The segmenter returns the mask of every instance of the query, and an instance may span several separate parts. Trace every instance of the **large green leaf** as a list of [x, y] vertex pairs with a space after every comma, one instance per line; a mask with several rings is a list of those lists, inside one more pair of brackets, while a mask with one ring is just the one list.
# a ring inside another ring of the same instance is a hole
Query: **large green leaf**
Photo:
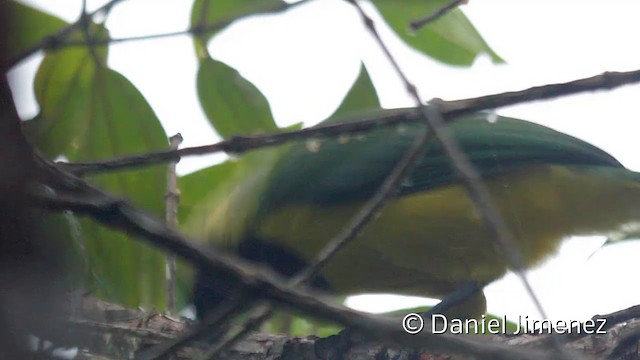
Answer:
[[8, 44], [7, 48], [8, 52], [7, 56], [11, 58], [38, 44], [43, 38], [54, 34], [61, 29], [69, 24], [65, 21], [49, 14], [45, 13], [23, 4], [12, 1], [6, 3], [4, 8], [11, 14], [11, 20], [8, 24], [7, 32], [12, 35], [7, 38]]
[[[82, 141], [86, 130], [91, 121], [91, 115], [88, 111], [91, 100], [89, 98], [97, 63], [106, 64], [108, 53], [108, 47], [103, 47], [90, 50], [80, 47], [69, 47], [62, 50], [48, 52], [41, 64], [35, 77], [34, 88], [36, 99], [40, 107], [40, 113], [31, 121], [25, 122], [25, 130], [29, 136], [38, 146], [43, 153], [52, 157], [64, 155], [70, 159], [78, 148], [78, 143]], [[104, 26], [95, 24], [90, 27], [93, 35], [100, 39], [106, 39], [109, 35]], [[76, 39], [81, 39], [82, 34], [75, 34], [70, 37]]]
[[410, 22], [430, 15], [450, 2], [449, 0], [372, 0], [384, 18], [391, 27], [405, 41], [418, 50], [434, 58], [446, 63], [454, 65], [470, 65], [479, 54], [484, 53], [489, 54], [495, 63], [503, 61], [488, 45], [464, 14], [457, 8], [446, 15], [421, 29], [413, 33], [409, 28]]
[[90, 122], [90, 116], [89, 107], [90, 97], [88, 89], [91, 85], [91, 80], [95, 71], [95, 65], [90, 53], [82, 48], [70, 48], [55, 54], [50, 54], [44, 58], [35, 78], [34, 89], [36, 98], [40, 107], [40, 113], [36, 118], [25, 123], [25, 131], [32, 141], [36, 144], [40, 151], [52, 158], [63, 154], [68, 157], [73, 157], [83, 139]]
[[[230, 21], [242, 15], [274, 8], [285, 3], [281, 0], [197, 0], [193, 3], [191, 15], [191, 26], [194, 28], [198, 27], [207, 28], [214, 24], [225, 21]], [[194, 39], [197, 51], [201, 56], [205, 53], [203, 47], [213, 35], [222, 28], [211, 28], [211, 30], [200, 33], [198, 37]]]
[[[207, 228], [219, 225], [211, 223], [212, 219], [218, 219], [214, 214], [216, 209], [223, 203], [233, 189], [242, 187], [244, 183], [251, 183], [257, 181], [264, 181], [279, 156], [289, 145], [273, 148], [269, 148], [247, 154], [237, 160], [225, 162], [180, 178], [179, 186], [182, 190], [180, 217], [188, 232], [200, 236], [207, 236]], [[328, 122], [332, 119], [359, 111], [376, 109], [380, 107], [377, 95], [366, 69], [362, 67], [359, 75], [354, 84], [339, 107]], [[249, 86], [251, 96], [258, 96], [263, 99], [258, 90], [254, 88], [236, 72], [223, 64], [213, 60], [209, 60], [201, 64], [207, 67], [204, 71], [213, 72], [218, 68], [239, 80], [241, 86]], [[236, 115], [236, 118], [242, 120], [246, 118], [252, 120], [260, 117], [250, 115], [254, 108], [243, 107], [241, 103], [247, 103], [241, 93], [236, 103], [238, 108], [244, 110], [244, 115]], [[228, 108], [231, 114], [233, 101], [224, 102], [219, 100], [221, 109]], [[227, 91], [216, 90], [228, 96], [233, 95], [232, 87], [222, 87]], [[259, 199], [248, 199], [247, 207], [257, 206]], [[284, 130], [297, 130], [300, 126], [296, 124]], [[265, 106], [260, 106], [257, 111], [266, 111]], [[276, 129], [271, 119], [271, 130]]]
[[[63, 156], [72, 161], [85, 161], [110, 158], [116, 156], [162, 150], [167, 148], [167, 139], [158, 119], [140, 92], [122, 75], [97, 63], [91, 53], [87, 49], [73, 48], [46, 55], [36, 77], [35, 91], [41, 110], [39, 116], [26, 124], [27, 131], [33, 143], [50, 157]], [[92, 221], [82, 220], [80, 224], [81, 231], [89, 257], [91, 270], [94, 275], [88, 286], [99, 295], [132, 306], [142, 305], [163, 307], [165, 302], [164, 287], [164, 257], [160, 252], [121, 233], [105, 228]], [[158, 215], [162, 214], [164, 206], [163, 197], [166, 190], [166, 176], [164, 167], [157, 166], [129, 172], [100, 175], [90, 179], [94, 184], [128, 199], [134, 203]]]
[[208, 118], [215, 129], [222, 137], [228, 138], [234, 135], [247, 135], [277, 131], [278, 127], [273, 120], [268, 102], [256, 87], [245, 79], [235, 70], [221, 62], [208, 58], [201, 62], [197, 77], [197, 86], [200, 102]]
[[[273, 120], [267, 101], [258, 89], [240, 75], [237, 71], [222, 63], [207, 57], [200, 64], [197, 80], [197, 87], [201, 103], [210, 121], [218, 133], [224, 137], [236, 135], [261, 133], [278, 131], [279, 129]], [[241, 157], [180, 177], [178, 186], [182, 189], [179, 217], [184, 229], [191, 234], [200, 237], [207, 237], [207, 227], [216, 225], [211, 223], [215, 210], [234, 188], [244, 181], [256, 181], [249, 178], [267, 174], [281, 150], [269, 148], [252, 152]], [[298, 130], [302, 124], [296, 124], [282, 130]]]

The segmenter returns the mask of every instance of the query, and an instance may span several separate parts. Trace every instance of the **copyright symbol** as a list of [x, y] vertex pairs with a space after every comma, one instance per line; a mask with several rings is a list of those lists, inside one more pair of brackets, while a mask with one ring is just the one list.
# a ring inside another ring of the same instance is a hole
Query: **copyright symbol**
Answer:
[[407, 333], [412, 335], [420, 333], [424, 327], [424, 321], [422, 317], [418, 314], [414, 313], [409, 313], [403, 318], [402, 323], [403, 328]]

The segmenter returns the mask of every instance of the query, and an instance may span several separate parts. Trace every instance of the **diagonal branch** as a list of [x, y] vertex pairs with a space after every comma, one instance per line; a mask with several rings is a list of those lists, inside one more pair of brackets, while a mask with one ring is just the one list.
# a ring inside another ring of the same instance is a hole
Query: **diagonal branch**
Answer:
[[313, 263], [303, 271], [296, 275], [292, 280], [292, 285], [299, 285], [306, 282], [319, 272], [336, 253], [347, 245], [374, 219], [378, 216], [388, 201], [395, 196], [402, 182], [414, 167], [432, 136], [424, 129], [422, 129], [411, 146], [399, 161], [376, 192], [349, 222], [322, 250], [316, 257]]
[[517, 274], [533, 301], [542, 318], [548, 318], [539, 300], [525, 275], [525, 263], [521, 255], [515, 247], [515, 237], [506, 224], [503, 218], [494, 204], [491, 196], [481, 177], [459, 144], [446, 125], [440, 109], [441, 105], [433, 103], [429, 106], [423, 106], [416, 87], [408, 78], [378, 33], [374, 22], [364, 11], [357, 0], [349, 0], [358, 10], [365, 25], [387, 57], [398, 75], [404, 83], [407, 91], [413, 98], [420, 112], [422, 121], [434, 136], [462, 183], [470, 199], [493, 234], [498, 247], [505, 257], [510, 268]]
[[154, 245], [182, 257], [197, 266], [207, 267], [229, 276], [245, 288], [255, 291], [276, 302], [321, 318], [347, 326], [363, 330], [381, 339], [420, 348], [426, 347], [438, 351], [467, 354], [484, 359], [545, 359], [544, 354], [538, 352], [500, 345], [479, 339], [465, 336], [446, 334], [435, 335], [427, 331], [414, 335], [406, 335], [397, 319], [382, 318], [348, 309], [343, 306], [333, 304], [325, 300], [323, 296], [306, 289], [292, 289], [281, 279], [262, 268], [254, 266], [232, 256], [219, 254], [207, 247], [185, 237], [169, 227], [163, 222], [145, 213], [123, 200], [115, 198], [92, 186], [80, 179], [61, 170], [46, 160], [38, 156], [37, 161], [43, 182], [57, 189], [63, 189], [67, 195], [52, 195], [44, 191], [32, 191], [32, 201], [39, 206], [54, 211], [68, 210], [89, 216], [109, 227], [116, 228], [148, 241]]
[[[356, 213], [337, 235], [326, 244], [316, 257], [311, 264], [288, 281], [288, 286], [295, 287], [304, 285], [311, 279], [342, 249], [355, 239], [370, 222], [377, 217], [388, 202], [397, 192], [402, 181], [413, 168], [431, 137], [429, 133], [422, 129], [411, 146], [406, 152], [371, 199]], [[271, 316], [271, 310], [269, 305], [257, 307], [254, 315], [249, 318], [243, 325], [242, 329], [232, 336], [215, 345], [208, 353], [208, 358], [212, 358], [218, 353], [226, 349], [253, 329], [258, 327]]]
[[[374, 22], [364, 11], [357, 0], [349, 0], [359, 12], [364, 23], [393, 66], [398, 76], [404, 83], [407, 91], [413, 98], [422, 116], [422, 120], [434, 136], [447, 158], [449, 163], [461, 181], [469, 198], [490, 230], [493, 234], [494, 243], [505, 258], [510, 269], [517, 275], [542, 318], [548, 318], [544, 309], [525, 273], [526, 264], [522, 255], [515, 246], [516, 238], [507, 225], [504, 219], [493, 202], [493, 198], [480, 175], [465, 153], [457, 139], [453, 136], [446, 124], [437, 101], [432, 103], [428, 106], [423, 106], [416, 86], [410, 82], [405, 74], [377, 31]], [[552, 344], [557, 356], [564, 359], [570, 357], [563, 349], [557, 337], [552, 336]]]
[[[374, 195], [343, 228], [341, 232], [331, 239], [320, 252], [311, 264], [288, 281], [287, 285], [294, 287], [304, 285], [311, 279], [327, 264], [330, 259], [353, 240], [382, 210], [386, 204], [397, 192], [402, 181], [413, 168], [423, 151], [431, 136], [423, 129], [416, 138], [414, 142], [397, 164]], [[261, 304], [255, 308], [254, 314], [246, 321], [238, 332], [230, 336], [224, 338], [210, 349], [206, 358], [212, 357], [216, 354], [226, 349], [253, 329], [258, 327], [272, 315], [272, 307], [267, 304]], [[201, 325], [188, 334], [179, 339], [172, 344], [163, 347], [157, 351], [153, 358], [159, 358], [175, 351], [179, 347], [193, 339], [202, 337], [213, 329], [217, 328], [226, 320], [228, 316], [204, 318]], [[245, 306], [250, 300], [246, 294], [238, 298], [226, 300], [237, 302], [236, 306]]]
[[[374, 195], [344, 227], [342, 231], [328, 242], [309, 266], [288, 281], [289, 286], [294, 287], [306, 284], [311, 279], [343, 248], [356, 238], [361, 231], [381, 212], [385, 205], [397, 192], [402, 181], [413, 168], [422, 153], [431, 136], [425, 129], [421, 129], [414, 142], [397, 164]], [[269, 304], [261, 304], [255, 308], [253, 313], [242, 325], [238, 331], [219, 340], [207, 352], [206, 359], [212, 359], [238, 341], [242, 339], [245, 335], [265, 322], [271, 315], [273, 306]], [[161, 358], [173, 352], [180, 346], [187, 343], [188, 339], [200, 338], [223, 324], [232, 313], [228, 313], [227, 316], [223, 316], [204, 319], [202, 323], [193, 331], [172, 343], [162, 347], [153, 358]], [[234, 301], [235, 307], [244, 306], [249, 300], [247, 294], [236, 299], [228, 299], [227, 302]]]

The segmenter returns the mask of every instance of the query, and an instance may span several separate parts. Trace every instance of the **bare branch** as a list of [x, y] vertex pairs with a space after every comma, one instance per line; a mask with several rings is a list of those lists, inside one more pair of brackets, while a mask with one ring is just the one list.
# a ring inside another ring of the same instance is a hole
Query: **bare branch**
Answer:
[[420, 111], [423, 121], [435, 137], [454, 170], [462, 181], [468, 195], [493, 233], [496, 240], [511, 269], [518, 275], [534, 302], [542, 318], [548, 318], [524, 273], [525, 264], [520, 254], [514, 246], [515, 238], [494, 205], [490, 194], [477, 171], [464, 152], [460, 145], [447, 128], [442, 115], [441, 106], [434, 103], [427, 107], [423, 105], [415, 85], [410, 82], [404, 73], [377, 31], [373, 21], [360, 6], [357, 0], [350, 0], [359, 12], [365, 24], [384, 52], [405, 85], [407, 91], [413, 98]]
[[420, 157], [426, 145], [431, 137], [429, 133], [422, 129], [412, 145], [398, 162], [391, 172], [377, 191], [348, 223], [322, 250], [316, 257], [312, 265], [301, 272], [293, 279], [291, 284], [295, 286], [304, 283], [313, 277], [336, 253], [350, 242], [379, 214], [390, 198], [394, 197], [398, 190], [401, 183], [408, 173], [413, 169], [416, 162]]
[[[413, 168], [423, 151], [430, 138], [429, 134], [423, 128], [412, 145], [397, 164], [374, 195], [343, 228], [340, 232], [327, 243], [308, 267], [289, 280], [288, 285], [294, 287], [305, 284], [311, 279], [343, 248], [356, 238], [367, 225], [379, 214], [390, 199], [396, 195], [402, 181]], [[270, 306], [262, 305], [256, 309], [255, 314], [247, 321], [243, 325], [242, 329], [232, 336], [215, 345], [208, 353], [208, 358], [212, 357], [217, 353], [226, 349], [253, 329], [258, 327], [269, 318], [272, 312]]]
[[[90, 354], [101, 355], [100, 359], [122, 358], [122, 354], [135, 354], [137, 359], [145, 347], [166, 341], [185, 331], [191, 324], [183, 319], [176, 319], [160, 314], [150, 314], [139, 310], [129, 309], [90, 298], [82, 298], [83, 306], [89, 306], [92, 311], [79, 311], [66, 321], [67, 327], [74, 338], [81, 339], [79, 345], [87, 347]], [[218, 358], [223, 359], [319, 359], [324, 348], [332, 344], [325, 339], [320, 340], [315, 337], [302, 338], [273, 334], [254, 333]], [[572, 340], [563, 346], [593, 359], [611, 358], [624, 359], [637, 359], [637, 343], [632, 340], [640, 328], [640, 321], [636, 314], [623, 323], [610, 327], [606, 334], [588, 334], [582, 331], [583, 337]], [[413, 349], [379, 342], [366, 342], [352, 346], [348, 352], [341, 354], [346, 359], [416, 359], [449, 358], [451, 354], [439, 354], [439, 357], [427, 350], [417, 352]], [[523, 334], [516, 336], [494, 336], [490, 341], [514, 346], [524, 345], [533, 350], [547, 348], [549, 334]], [[204, 351], [198, 343], [183, 349], [173, 357], [177, 359], [194, 359], [201, 358]], [[114, 312], [120, 313], [125, 312], [127, 316], [113, 317]], [[398, 354], [410, 354], [414, 356], [403, 357]], [[102, 309], [107, 305], [114, 310]], [[599, 318], [611, 318], [611, 314]]]
[[[177, 217], [180, 195], [177, 183], [176, 165], [179, 160], [169, 162], [167, 170], [167, 191], [165, 197], [166, 208], [165, 219], [168, 226], [173, 229], [177, 228], [178, 222]], [[171, 314], [176, 314], [176, 259], [174, 254], [171, 253], [166, 255], [166, 276], [167, 308]], [[170, 146], [170, 150], [177, 150], [183, 139], [180, 132], [169, 138]]]
[[[290, 141], [315, 137], [327, 137], [345, 134], [365, 132], [378, 127], [389, 127], [404, 123], [411, 123], [419, 121], [414, 108], [405, 109], [385, 110], [361, 120], [313, 127], [295, 131], [253, 136], [238, 136], [213, 144], [195, 147], [189, 147], [174, 151], [166, 151], [119, 157], [96, 162], [74, 163], [57, 162], [60, 166], [77, 175], [84, 175], [158, 164], [186, 156], [203, 155], [222, 151], [233, 154], [241, 154], [250, 150], [279, 145]], [[478, 97], [451, 101], [437, 100], [430, 101], [438, 104], [445, 122], [455, 121], [458, 117], [484, 110], [488, 110], [521, 103], [547, 99], [584, 92], [616, 88], [621, 86], [640, 82], [640, 70], [624, 72], [606, 72], [598, 75], [569, 82], [532, 87], [525, 90], [506, 92]]]
[[[309, 266], [288, 281], [288, 285], [292, 287], [304, 285], [318, 273], [339, 250], [355, 239], [368, 223], [372, 221], [381, 211], [390, 198], [396, 194], [401, 182], [412, 169], [425, 147], [430, 137], [427, 132], [423, 130], [403, 156], [374, 195], [344, 227], [342, 231], [330, 240]], [[255, 313], [244, 323], [239, 331], [233, 335], [223, 339], [212, 347], [207, 356], [212, 357], [217, 353], [226, 349], [253, 329], [258, 327], [272, 315], [272, 308], [267, 304], [262, 304], [255, 309]], [[195, 330], [188, 337], [197, 338], [203, 336], [213, 328], [217, 328], [226, 319], [218, 317], [213, 322], [210, 318], [204, 321], [204, 325]], [[234, 300], [241, 304], [247, 304], [247, 295]], [[164, 350], [163, 355], [175, 350], [176, 346]]]
[[[605, 73], [599, 76], [563, 84], [548, 85], [519, 92], [506, 93], [450, 102], [434, 101], [430, 107], [422, 106], [417, 90], [404, 74], [378, 35], [373, 22], [353, 0], [368, 27], [377, 39], [417, 103], [418, 116], [415, 109], [395, 111], [392, 115], [350, 123], [319, 127], [293, 132], [251, 137], [237, 137], [212, 145], [109, 160], [100, 163], [68, 164], [63, 165], [78, 175], [179, 160], [181, 156], [223, 151], [237, 153], [313, 136], [332, 136], [345, 133], [366, 131], [379, 126], [388, 126], [408, 122], [423, 122], [431, 131], [421, 133], [378, 191], [349, 224], [321, 253], [314, 264], [287, 283], [239, 260], [223, 257], [189, 240], [174, 230], [170, 224], [165, 225], [135, 208], [125, 201], [115, 199], [40, 159], [41, 167], [55, 188], [66, 190], [59, 194], [35, 194], [33, 200], [43, 207], [58, 210], [70, 210], [86, 214], [105, 224], [147, 239], [155, 245], [184, 257], [195, 264], [223, 272], [238, 280], [244, 287], [265, 293], [270, 299], [346, 325], [366, 330], [379, 336], [415, 346], [429, 345], [445, 351], [460, 352], [484, 358], [540, 358], [538, 353], [494, 346], [485, 342], [458, 336], [424, 334], [414, 337], [404, 334], [400, 325], [388, 319], [380, 319], [326, 303], [308, 290], [296, 290], [292, 288], [303, 284], [325, 264], [330, 257], [357, 235], [384, 205], [388, 198], [394, 195], [399, 184], [420, 154], [431, 134], [435, 135], [462, 180], [471, 198], [495, 233], [503, 252], [530, 292], [544, 317], [544, 312], [532, 291], [522, 270], [522, 261], [511, 245], [513, 236], [492, 204], [490, 196], [479, 176], [454, 139], [447, 132], [445, 121], [470, 112], [528, 101], [583, 91], [613, 87], [640, 80], [640, 71], [624, 73]], [[138, 40], [185, 34], [200, 34], [217, 28], [198, 26], [186, 31], [135, 38], [80, 42], [57, 42], [67, 37], [68, 33], [44, 43], [40, 47], [83, 45], [97, 46], [122, 41]], [[271, 311], [270, 306], [260, 309], [255, 318], [228, 341], [220, 343], [214, 351], [224, 348], [265, 319]], [[233, 20], [222, 21], [211, 25], [223, 27]], [[286, 4], [274, 11], [284, 10], [294, 4]], [[111, 6], [122, 0], [111, 0]], [[598, 78], [595, 84], [588, 81]]]
[[223, 339], [208, 350], [204, 357], [206, 360], [213, 360], [217, 358], [219, 354], [230, 348], [238, 342], [245, 338], [245, 336], [255, 329], [260, 327], [263, 323], [269, 319], [273, 313], [273, 307], [270, 305], [265, 303], [255, 307], [254, 311], [250, 315], [244, 322], [240, 328], [235, 332]]
[[236, 292], [236, 293], [229, 297], [218, 307], [202, 319], [190, 330], [172, 341], [162, 343], [146, 351], [140, 356], [140, 360], [149, 360], [162, 359], [176, 353], [182, 348], [186, 347], [188, 344], [204, 335], [212, 335], [212, 331], [220, 331], [219, 325], [227, 323], [228, 319], [242, 311], [247, 304], [248, 297], [243, 288]]
[[276, 302], [324, 319], [364, 331], [385, 341], [392, 341], [409, 346], [456, 353], [468, 354], [485, 359], [546, 359], [543, 353], [490, 343], [485, 340], [465, 336], [445, 334], [434, 335], [427, 331], [414, 335], [409, 335], [404, 332], [398, 319], [380, 318], [372, 315], [351, 310], [324, 300], [323, 296], [307, 289], [292, 289], [280, 278], [262, 268], [256, 267], [232, 256], [218, 254], [206, 246], [189, 239], [168, 227], [164, 223], [132, 206], [128, 202], [114, 198], [81, 180], [59, 169], [53, 164], [38, 156], [37, 160], [43, 181], [56, 189], [68, 190], [74, 195], [50, 195], [43, 191], [32, 192], [32, 201], [38, 206], [52, 210], [70, 210], [80, 214], [88, 215], [107, 226], [124, 231], [132, 235], [146, 240], [158, 247], [182, 257], [195, 265], [214, 270], [228, 276], [242, 286], [257, 292]]

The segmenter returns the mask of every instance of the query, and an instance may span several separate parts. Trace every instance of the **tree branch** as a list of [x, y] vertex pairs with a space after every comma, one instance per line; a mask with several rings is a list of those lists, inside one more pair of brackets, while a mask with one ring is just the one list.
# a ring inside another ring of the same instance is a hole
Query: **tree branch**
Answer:
[[538, 298], [535, 294], [524, 272], [525, 263], [521, 255], [515, 247], [515, 237], [508, 228], [503, 218], [493, 203], [492, 198], [481, 177], [465, 153], [455, 137], [451, 134], [444, 121], [441, 109], [442, 105], [434, 102], [429, 106], [423, 106], [417, 88], [407, 77], [377, 31], [374, 22], [364, 11], [357, 0], [350, 0], [361, 16], [365, 25], [371, 33], [393, 66], [398, 76], [404, 83], [407, 91], [416, 103], [422, 117], [422, 121], [434, 136], [444, 153], [453, 169], [461, 180], [469, 198], [480, 213], [484, 221], [492, 231], [494, 240], [505, 257], [510, 268], [517, 274], [533, 301], [542, 318], [548, 318]]
[[69, 210], [92, 217], [107, 226], [118, 229], [145, 240], [158, 247], [182, 257], [195, 265], [217, 271], [235, 280], [239, 285], [256, 292], [275, 302], [345, 326], [361, 330], [382, 340], [395, 342], [409, 346], [447, 352], [467, 354], [484, 359], [546, 359], [543, 353], [490, 343], [481, 339], [457, 335], [444, 334], [434, 335], [427, 331], [416, 335], [409, 335], [404, 332], [398, 319], [382, 318], [348, 309], [343, 306], [333, 304], [320, 295], [308, 289], [293, 289], [280, 278], [263, 268], [257, 267], [227, 254], [221, 255], [206, 246], [189, 239], [171, 229], [163, 222], [139, 210], [125, 201], [114, 198], [81, 180], [59, 169], [55, 165], [40, 157], [36, 157], [42, 181], [55, 189], [69, 192], [74, 195], [52, 195], [44, 191], [32, 190], [31, 197], [35, 205], [51, 210]]
[[[380, 127], [388, 127], [406, 123], [413, 123], [419, 120], [414, 108], [379, 111], [362, 120], [313, 127], [295, 131], [253, 136], [238, 136], [209, 145], [183, 148], [175, 151], [164, 151], [119, 157], [95, 162], [73, 163], [57, 162], [61, 167], [79, 176], [158, 164], [186, 156], [201, 155], [219, 152], [239, 154], [255, 149], [279, 145], [287, 142], [314, 137], [325, 137], [364, 132]], [[640, 70], [624, 72], [606, 72], [598, 75], [569, 82], [532, 87], [525, 90], [506, 92], [478, 97], [451, 101], [434, 100], [430, 102], [438, 105], [445, 122], [455, 121], [458, 117], [484, 110], [489, 110], [521, 103], [547, 99], [590, 91], [609, 89], [640, 82]]]
[[[412, 145], [398, 162], [374, 195], [350, 220], [337, 235], [332, 238], [322, 249], [307, 267], [289, 280], [288, 285], [294, 287], [305, 284], [311, 279], [343, 248], [355, 239], [358, 235], [382, 210], [386, 204], [397, 192], [402, 181], [413, 168], [431, 137], [425, 128], [421, 130]], [[241, 329], [229, 336], [224, 337], [213, 345], [206, 354], [205, 359], [213, 359], [218, 353], [223, 352], [252, 330], [262, 325], [272, 315], [272, 307], [268, 304], [260, 304], [249, 318], [243, 322]], [[218, 328], [226, 317], [219, 317], [216, 322], [212, 322], [207, 319], [204, 323], [189, 336], [197, 339], [214, 329]], [[245, 305], [248, 300], [246, 295], [234, 301]], [[177, 345], [168, 348], [162, 355], [166, 355], [169, 350], [173, 351]], [[442, 16], [447, 12], [441, 12]]]
[[[288, 286], [295, 287], [306, 284], [312, 278], [343, 248], [356, 238], [361, 232], [382, 210], [387, 203], [397, 192], [402, 181], [412, 169], [422, 153], [430, 138], [429, 133], [423, 130], [418, 135], [413, 144], [406, 152], [371, 199], [354, 215], [338, 234], [327, 243], [309, 265], [288, 281]], [[216, 344], [208, 352], [206, 358], [212, 358], [218, 353], [225, 350], [231, 345], [240, 339], [250, 331], [258, 327], [271, 316], [272, 310], [268, 305], [260, 305], [256, 310], [254, 315], [244, 322], [242, 329], [232, 336], [227, 337]], [[217, 323], [208, 323], [200, 332], [193, 335], [197, 338], [207, 332], [209, 328], [216, 327]], [[236, 301], [246, 302], [246, 296]]]
[[[191, 326], [190, 322], [184, 319], [175, 319], [166, 315], [125, 308], [88, 297], [84, 297], [79, 311], [66, 320], [70, 334], [74, 337], [84, 340], [78, 344], [91, 354], [103, 356], [105, 359], [122, 358], [122, 354], [131, 354], [132, 357], [139, 358], [143, 348], [167, 341], [185, 332]], [[640, 330], [640, 320], [637, 309], [630, 308], [619, 312], [627, 315], [625, 321], [619, 323], [607, 322], [608, 330], [606, 334], [590, 334], [582, 333], [573, 337], [564, 344], [564, 348], [580, 353], [590, 359], [637, 359], [637, 336]], [[275, 334], [253, 333], [227, 351], [219, 354], [217, 358], [227, 360], [256, 359], [298, 359], [319, 360], [318, 354], [326, 345], [320, 343], [316, 337], [310, 336], [301, 338]], [[344, 360], [367, 359], [387, 360], [396, 359], [423, 359], [446, 358], [446, 353], [434, 354], [427, 349], [417, 350], [396, 344], [391, 345], [378, 342], [364, 342], [355, 345], [342, 355]], [[493, 336], [490, 341], [500, 344], [507, 344], [512, 347], [525, 345], [533, 351], [548, 348], [549, 334], [523, 334], [515, 336]], [[196, 343], [181, 349], [173, 358], [182, 360], [201, 359], [205, 351], [202, 345]], [[593, 318], [610, 319], [617, 317], [615, 313], [603, 316], [597, 315]], [[411, 355], [404, 357], [400, 354]]]
[[[178, 221], [177, 217], [180, 194], [177, 183], [176, 167], [178, 160], [169, 162], [167, 169], [167, 190], [165, 196], [165, 219], [168, 226], [177, 230]], [[176, 259], [174, 254], [166, 254], [166, 285], [167, 307], [170, 313], [176, 314]], [[169, 138], [170, 150], [177, 150], [183, 139], [180, 132]]]

